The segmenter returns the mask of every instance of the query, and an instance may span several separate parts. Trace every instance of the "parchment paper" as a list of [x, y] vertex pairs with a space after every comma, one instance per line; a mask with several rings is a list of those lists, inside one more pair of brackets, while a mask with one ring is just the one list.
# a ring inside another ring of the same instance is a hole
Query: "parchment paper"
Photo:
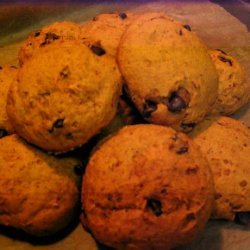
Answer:
[[[246, 67], [248, 81], [250, 86], [250, 34], [245, 25], [240, 22], [237, 18], [231, 15], [220, 6], [208, 1], [183, 1], [179, 2], [169, 1], [145, 3], [123, 3], [119, 1], [112, 5], [108, 3], [83, 4], [64, 12], [59, 15], [58, 8], [55, 16], [51, 15], [51, 12], [44, 12], [45, 16], [40, 18], [37, 22], [14, 33], [0, 37], [0, 64], [17, 64], [17, 52], [20, 46], [20, 42], [30, 31], [55, 20], [63, 20], [84, 21], [92, 17], [98, 13], [104, 12], [129, 10], [133, 12], [145, 12], [147, 11], [164, 12], [185, 23], [190, 25], [195, 32], [200, 36], [209, 47], [214, 48], [220, 48], [233, 55]], [[222, 221], [212, 221], [208, 223], [205, 232], [192, 244], [180, 249], [185, 250], [250, 250], [250, 229], [240, 225], [230, 222]], [[54, 250], [97, 250], [98, 247], [93, 238], [78, 223], [66, 236], [55, 239], [55, 241], [48, 244], [40, 244], [32, 242], [23, 241], [12, 237], [0, 230], [0, 245], [0, 249], [7, 250], [41, 250], [45, 249]], [[250, 126], [250, 103], [233, 116]], [[244, 3], [246, 8], [250, 9], [250, 4]]]

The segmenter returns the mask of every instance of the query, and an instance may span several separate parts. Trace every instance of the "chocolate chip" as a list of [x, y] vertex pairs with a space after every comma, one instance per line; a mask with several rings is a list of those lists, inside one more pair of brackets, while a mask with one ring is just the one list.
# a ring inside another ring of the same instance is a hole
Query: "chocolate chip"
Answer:
[[182, 26], [184, 27], [184, 28], [190, 31], [191, 31], [191, 27], [187, 24], [186, 24]]
[[4, 69], [2, 67], [2, 66], [0, 66], [0, 70]]
[[74, 167], [74, 171], [77, 175], [81, 176], [84, 172], [84, 168], [83, 165], [79, 164]]
[[17, 67], [13, 65], [9, 66], [14, 69], [17, 69]]
[[127, 18], [127, 14], [125, 13], [119, 13], [119, 17], [122, 19], [126, 19]]
[[154, 198], [148, 198], [147, 201], [146, 208], [150, 210], [152, 213], [158, 217], [163, 213], [162, 210], [162, 206], [161, 201], [158, 200]]
[[180, 112], [187, 107], [187, 106], [184, 100], [181, 96], [179, 96], [177, 92], [173, 92], [170, 96], [167, 103], [168, 109], [171, 112], [175, 113]]
[[250, 212], [237, 212], [235, 218], [235, 222], [239, 224], [245, 225], [246, 226], [250, 226]]
[[47, 130], [50, 132], [48, 133], [53, 133], [54, 129], [57, 128], [63, 128], [64, 126], [64, 119], [57, 119], [53, 124], [51, 129]]
[[198, 167], [196, 166], [192, 167], [188, 167], [185, 172], [188, 176], [189, 175], [197, 174], [198, 170]]
[[226, 55], [228, 54], [224, 51], [220, 49], [216, 49], [216, 50], [221, 52], [222, 54]]
[[183, 146], [179, 148], [176, 152], [178, 154], [184, 154], [188, 152], [188, 146]]
[[149, 118], [150, 117], [152, 112], [154, 112], [157, 108], [157, 103], [155, 101], [149, 100], [145, 100], [145, 103], [144, 103], [142, 116], [145, 118]]
[[45, 35], [45, 39], [44, 42], [39, 45], [42, 46], [43, 46], [47, 44], [50, 44], [51, 42], [60, 38], [60, 36], [59, 36], [54, 33], [48, 32], [50, 33], [46, 33]]
[[38, 32], [35, 32], [34, 37], [36, 37], [40, 36], [41, 32], [40, 31], [36, 31]]
[[106, 52], [101, 46], [97, 45], [91, 45], [90, 49], [96, 54], [96, 55], [101, 56], [105, 54], [106, 54]]
[[247, 184], [248, 184], [246, 180], [242, 180], [239, 184], [242, 188], [243, 187], [247, 186]]
[[231, 66], [233, 65], [232, 61], [230, 59], [226, 58], [223, 56], [219, 55], [218, 58], [220, 61], [227, 63]]
[[187, 221], [191, 221], [195, 219], [196, 217], [194, 213], [190, 213], [186, 215], [186, 219]]
[[183, 34], [182, 30], [180, 30], [179, 33], [180, 36], [184, 35]]
[[4, 136], [8, 135], [7, 131], [4, 129], [0, 129], [0, 138], [4, 137]]
[[67, 78], [68, 78], [68, 77], [70, 73], [69, 67], [67, 66], [65, 66], [60, 72], [59, 74], [61, 79], [63, 80]]

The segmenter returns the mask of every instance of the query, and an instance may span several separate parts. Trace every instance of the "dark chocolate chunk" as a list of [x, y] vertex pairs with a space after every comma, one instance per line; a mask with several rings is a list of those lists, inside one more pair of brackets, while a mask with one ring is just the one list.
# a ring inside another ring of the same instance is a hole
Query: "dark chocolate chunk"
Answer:
[[53, 133], [54, 129], [57, 128], [63, 128], [64, 126], [64, 119], [57, 119], [53, 124], [51, 129], [47, 130], [50, 132], [48, 133]]
[[59, 36], [54, 33], [48, 32], [50, 33], [46, 33], [45, 35], [45, 39], [44, 42], [39, 45], [42, 46], [43, 46], [47, 44], [50, 44], [51, 42], [60, 38], [60, 36]]
[[7, 131], [4, 129], [0, 129], [0, 138], [4, 137], [4, 136], [8, 135]]
[[41, 32], [39, 31], [38, 31], [34, 33], [34, 37], [36, 37], [40, 36]]
[[231, 67], [233, 65], [232, 61], [230, 59], [226, 58], [223, 56], [218, 56], [218, 59], [223, 62], [228, 63]]
[[245, 225], [246, 226], [250, 226], [250, 212], [237, 212], [235, 218], [235, 222], [239, 224]]
[[152, 112], [154, 112], [157, 108], [157, 103], [155, 101], [149, 100], [145, 100], [145, 103], [144, 103], [142, 116], [145, 118], [149, 118], [150, 117]]
[[96, 55], [101, 56], [107, 53], [106, 52], [100, 45], [91, 45], [90, 49], [96, 54]]
[[227, 53], [221, 49], [216, 49], [216, 50], [221, 52], [222, 54], [227, 55]]
[[179, 35], [182, 36], [183, 34], [182, 30], [179, 30]]
[[186, 24], [182, 26], [184, 27], [184, 28], [190, 31], [191, 31], [191, 27], [187, 24]]
[[169, 98], [168, 102], [167, 103], [168, 109], [170, 112], [174, 112], [175, 113], [180, 112], [187, 107], [187, 105], [184, 100], [181, 96], [179, 96], [177, 92], [173, 92]]
[[127, 14], [125, 13], [119, 13], [119, 17], [122, 19], [126, 19], [127, 18]]
[[150, 210], [152, 213], [158, 217], [163, 213], [162, 210], [162, 206], [161, 201], [158, 200], [154, 198], [148, 198], [147, 201], [146, 208]]
[[188, 146], [186, 145], [187, 146], [183, 146], [179, 148], [176, 152], [178, 154], [184, 154], [188, 152]]

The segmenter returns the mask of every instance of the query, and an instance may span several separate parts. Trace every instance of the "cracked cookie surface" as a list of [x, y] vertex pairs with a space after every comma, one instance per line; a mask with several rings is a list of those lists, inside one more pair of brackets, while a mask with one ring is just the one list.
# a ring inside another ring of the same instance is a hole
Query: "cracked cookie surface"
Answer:
[[93, 234], [100, 242], [117, 249], [169, 249], [191, 241], [203, 228], [210, 215], [214, 193], [213, 192], [213, 183], [207, 161], [202, 156], [198, 148], [185, 134], [176, 132], [173, 129], [161, 126], [148, 124], [126, 126], [98, 147], [91, 157], [83, 178], [82, 195], [82, 200], [84, 212], [82, 218], [83, 224], [89, 228]]
[[121, 88], [121, 77], [117, 66], [113, 57], [107, 55], [99, 56], [94, 53], [86, 46], [76, 41], [61, 41], [51, 44], [37, 53], [21, 67], [16, 80], [11, 86], [8, 98], [7, 111], [17, 133], [31, 143], [51, 152], [65, 152], [86, 143], [90, 138], [96, 134], [109, 123], [115, 114], [118, 100]]

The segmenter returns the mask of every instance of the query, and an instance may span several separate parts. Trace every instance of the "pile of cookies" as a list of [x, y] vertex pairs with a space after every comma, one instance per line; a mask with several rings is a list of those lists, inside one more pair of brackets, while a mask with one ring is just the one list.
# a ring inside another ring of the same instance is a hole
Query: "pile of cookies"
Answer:
[[250, 89], [243, 68], [237, 60], [221, 50], [209, 50], [187, 24], [183, 24], [162, 13], [148, 13], [137, 15], [130, 13], [99, 14], [84, 24], [69, 22], [55, 23], [31, 34], [22, 45], [18, 55], [20, 68], [5, 66], [0, 69], [1, 96], [0, 125], [1, 133], [0, 152], [0, 225], [15, 227], [35, 236], [45, 236], [55, 234], [67, 226], [81, 212], [80, 218], [83, 225], [101, 243], [116, 249], [171, 249], [191, 242], [201, 233], [210, 218], [234, 220], [250, 210], [250, 157], [250, 131], [244, 124], [223, 115], [233, 114], [249, 101]]

